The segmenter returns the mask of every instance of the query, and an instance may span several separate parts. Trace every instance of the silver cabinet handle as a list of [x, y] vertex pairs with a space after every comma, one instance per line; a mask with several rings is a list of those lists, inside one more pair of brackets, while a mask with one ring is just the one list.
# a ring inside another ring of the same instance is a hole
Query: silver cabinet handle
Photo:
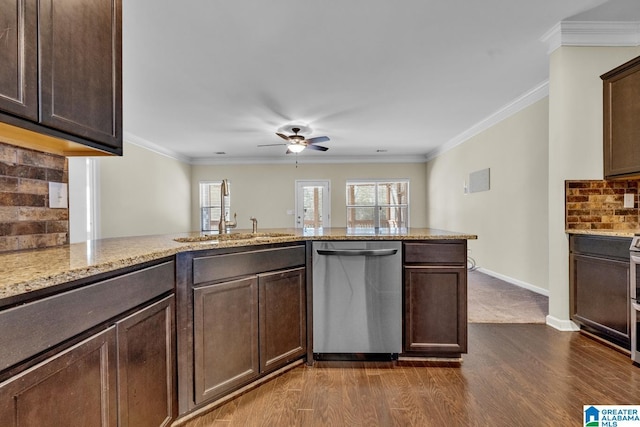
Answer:
[[635, 302], [632, 302], [631, 304], [634, 309], [640, 311], [640, 304]]
[[357, 249], [351, 250], [345, 249], [341, 250], [323, 249], [319, 249], [315, 251], [320, 255], [331, 256], [386, 256], [395, 255], [398, 251], [398, 249]]

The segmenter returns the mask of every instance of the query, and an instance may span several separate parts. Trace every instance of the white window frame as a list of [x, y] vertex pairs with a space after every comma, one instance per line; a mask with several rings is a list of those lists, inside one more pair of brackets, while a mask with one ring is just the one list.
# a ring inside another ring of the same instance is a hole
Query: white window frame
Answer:
[[[392, 208], [398, 207], [406, 209], [406, 225], [395, 228], [393, 229], [405, 230], [410, 227], [410, 179], [352, 179], [346, 181], [345, 189], [346, 217], [347, 228], [351, 230], [358, 229], [367, 229], [367, 227], [349, 227], [349, 210], [355, 208], [361, 207], [366, 208], [373, 208], [374, 213], [373, 226], [373, 230], [391, 230], [391, 227], [382, 227], [380, 223], [380, 210], [387, 207]], [[390, 204], [380, 205], [378, 198], [378, 184], [401, 183], [406, 184], [407, 190], [406, 203]], [[374, 196], [375, 200], [373, 205], [367, 205], [349, 204], [349, 186], [357, 185], [359, 184], [368, 185], [375, 184]]]
[[[211, 212], [216, 209], [220, 211], [221, 205], [221, 201], [219, 197], [217, 200], [209, 200], [209, 203], [205, 207], [204, 204], [203, 197], [205, 189], [205, 186], [216, 186], [219, 188], [222, 186], [222, 180], [212, 180], [208, 181], [199, 181], [199, 192], [200, 222], [200, 230], [203, 232], [218, 231], [218, 226], [220, 218], [211, 218]], [[229, 195], [225, 197], [225, 213], [224, 211], [225, 218], [229, 218], [231, 201], [231, 184], [228, 182]], [[208, 221], [210, 228], [205, 228], [205, 221]], [[209, 215], [207, 218], [206, 216], [207, 209], [209, 211]], [[218, 194], [220, 191], [218, 188]]]

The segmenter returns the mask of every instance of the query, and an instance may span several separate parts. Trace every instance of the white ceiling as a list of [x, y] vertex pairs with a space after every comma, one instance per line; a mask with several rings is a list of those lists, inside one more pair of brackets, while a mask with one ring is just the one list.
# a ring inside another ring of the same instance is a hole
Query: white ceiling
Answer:
[[313, 136], [328, 135], [327, 153], [306, 150], [297, 157], [300, 162], [378, 159], [424, 159], [426, 154], [457, 138], [489, 116], [548, 80], [548, 46], [540, 38], [560, 21], [570, 19], [587, 21], [629, 19], [629, 7], [637, 13], [633, 19], [640, 19], [640, 4], [635, 0], [328, 0], [321, 1], [301, 0], [123, 0], [123, 87], [125, 140], [153, 147], [191, 162], [291, 162], [293, 155], [285, 156], [286, 146], [256, 147], [282, 142], [274, 133], [281, 127], [295, 122], [311, 127]]

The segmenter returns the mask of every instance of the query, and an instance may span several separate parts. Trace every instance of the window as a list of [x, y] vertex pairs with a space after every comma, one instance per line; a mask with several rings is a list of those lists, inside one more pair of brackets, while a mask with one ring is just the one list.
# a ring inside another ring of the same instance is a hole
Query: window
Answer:
[[[222, 181], [210, 181], [206, 182], [200, 182], [200, 186], [199, 190], [200, 196], [201, 222], [201, 231], [217, 231], [220, 218], [221, 206], [221, 189]], [[229, 218], [230, 206], [230, 195], [225, 197], [225, 218]], [[231, 186], [229, 183], [229, 195], [231, 192]]]
[[347, 229], [407, 229], [409, 225], [409, 180], [384, 180], [372, 181], [364, 180], [362, 181], [347, 181], [346, 187], [347, 209]]

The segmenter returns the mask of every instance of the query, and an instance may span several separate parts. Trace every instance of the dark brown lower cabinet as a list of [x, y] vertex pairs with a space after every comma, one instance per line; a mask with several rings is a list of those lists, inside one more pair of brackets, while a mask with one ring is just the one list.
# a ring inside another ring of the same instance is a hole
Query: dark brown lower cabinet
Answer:
[[571, 319], [584, 329], [626, 349], [630, 349], [630, 320], [629, 275], [630, 267], [629, 254], [630, 238], [624, 238], [603, 236], [571, 235], [570, 240], [570, 297]]
[[242, 388], [262, 379], [266, 375], [305, 356], [307, 347], [306, 322], [306, 243], [292, 243], [195, 251], [178, 254], [176, 271], [178, 374], [178, 417], [211, 404]]
[[170, 296], [116, 323], [118, 352], [119, 427], [169, 426], [177, 414], [175, 355], [174, 297]]
[[117, 322], [112, 326], [12, 377], [0, 385], [0, 424], [18, 427], [49, 426], [81, 427], [92, 426], [108, 426], [153, 427], [169, 425], [176, 416], [175, 371], [175, 330], [173, 326], [174, 297], [170, 296], [136, 312]]
[[84, 427], [89, 426], [117, 426], [117, 411], [116, 332], [114, 326], [11, 378], [0, 386], [0, 419], [3, 425], [19, 427], [48, 426]]
[[433, 356], [457, 356], [467, 351], [466, 272], [466, 268], [454, 267], [405, 267], [405, 321], [404, 352], [408, 354], [415, 353]]
[[194, 289], [194, 364], [195, 400], [196, 404], [221, 395], [230, 390], [257, 377], [259, 369], [258, 334], [258, 280], [256, 275], [247, 278], [200, 287]]
[[260, 323], [259, 327], [260, 335], [260, 368], [261, 372], [271, 371], [303, 356], [306, 352], [306, 303], [305, 268], [298, 268], [291, 270], [259, 275], [259, 305]]
[[306, 355], [306, 292], [303, 267], [289, 270], [254, 275], [240, 279], [194, 288], [194, 379], [196, 404], [222, 396], [232, 390], [255, 379], [260, 375], [274, 370]]

